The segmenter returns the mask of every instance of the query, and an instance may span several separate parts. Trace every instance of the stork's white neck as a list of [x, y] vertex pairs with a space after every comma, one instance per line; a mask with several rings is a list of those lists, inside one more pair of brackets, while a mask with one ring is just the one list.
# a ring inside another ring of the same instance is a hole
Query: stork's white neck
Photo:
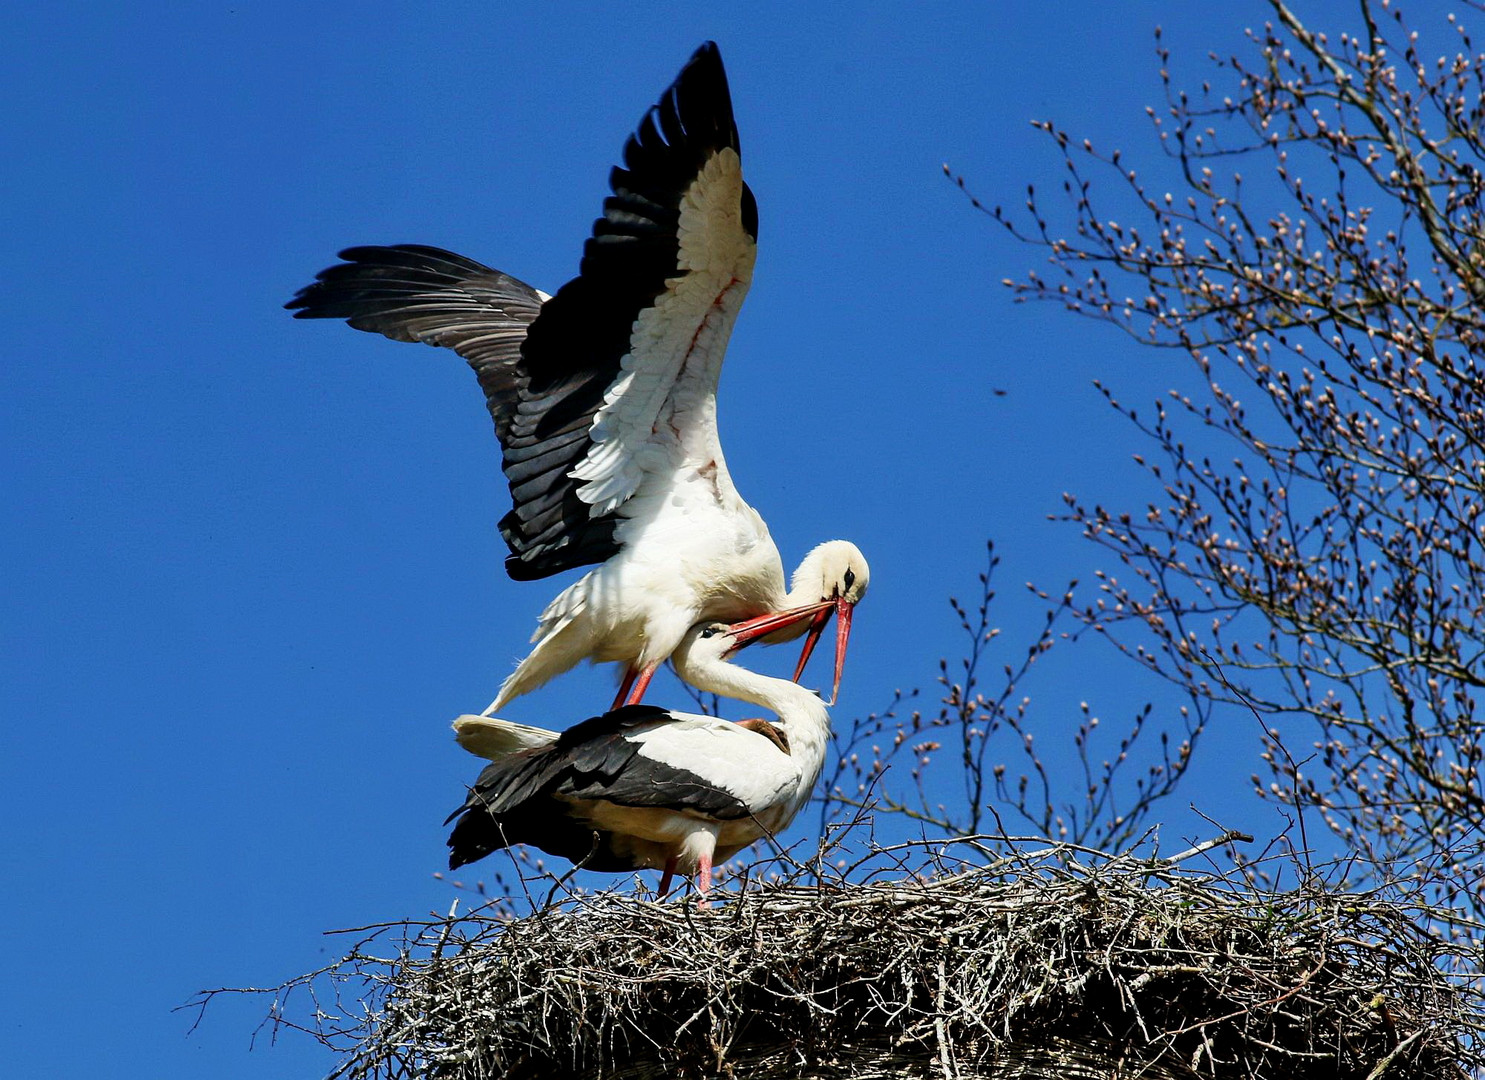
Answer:
[[678, 674], [687, 682], [704, 691], [748, 702], [774, 712], [789, 738], [790, 755], [797, 760], [807, 782], [802, 796], [807, 798], [822, 767], [830, 723], [828, 710], [817, 694], [789, 680], [756, 673], [697, 650], [682, 648], [673, 658]]

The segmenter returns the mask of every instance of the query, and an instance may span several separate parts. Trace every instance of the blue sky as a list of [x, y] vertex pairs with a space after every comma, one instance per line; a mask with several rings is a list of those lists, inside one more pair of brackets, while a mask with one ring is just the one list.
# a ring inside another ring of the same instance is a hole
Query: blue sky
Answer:
[[[1063, 491], [1136, 509], [1154, 496], [1129, 460], [1142, 444], [1091, 388], [1095, 377], [1140, 402], [1185, 376], [1174, 360], [1047, 307], [1016, 307], [999, 281], [1036, 264], [941, 177], [947, 160], [986, 201], [1020, 204], [1026, 183], [1060, 184], [1059, 159], [1027, 121], [1040, 117], [1154, 159], [1143, 111], [1159, 94], [1151, 31], [1160, 22], [1193, 84], [1207, 48], [1232, 51], [1262, 6], [1159, 3], [862, 4], [804, 10], [798, 5], [406, 5], [369, 3], [30, 4], [9, 14], [0, 84], [0, 226], [12, 269], [0, 302], [6, 392], [0, 398], [0, 482], [13, 522], [0, 536], [7, 600], [0, 612], [1, 921], [10, 931], [0, 1019], [7, 1075], [255, 1078], [323, 1074], [331, 1059], [302, 1037], [247, 1049], [262, 1003], [224, 1003], [192, 1035], [174, 1007], [205, 986], [272, 983], [320, 965], [337, 947], [322, 931], [449, 908], [441, 822], [478, 766], [452, 743], [447, 721], [489, 701], [558, 583], [510, 583], [495, 523], [506, 507], [496, 448], [473, 376], [455, 356], [288, 317], [280, 305], [348, 244], [418, 242], [450, 247], [551, 291], [570, 276], [625, 136], [702, 39], [720, 42], [761, 218], [759, 266], [722, 377], [721, 420], [733, 478], [768, 521], [788, 566], [821, 539], [852, 538], [873, 564], [837, 718], [881, 707], [896, 686], [931, 689], [938, 659], [962, 650], [947, 596], [972, 597], [988, 536], [1000, 546], [1003, 641], [1024, 642], [1039, 619], [1020, 582], [1055, 588], [1104, 564], [1072, 527], [1048, 522]], [[1091, 644], [1031, 686], [1044, 748], [1068, 738], [1081, 698], [1113, 721], [1150, 699], [1167, 713], [1180, 703]], [[1169, 809], [1172, 828], [1191, 836], [1186, 799], [1261, 834], [1275, 823], [1246, 799], [1256, 741], [1251, 719], [1222, 717], [1191, 789]], [[560, 728], [599, 710], [613, 692], [607, 673], [579, 672], [511, 709], [511, 718]], [[682, 702], [667, 675], [650, 699]]]

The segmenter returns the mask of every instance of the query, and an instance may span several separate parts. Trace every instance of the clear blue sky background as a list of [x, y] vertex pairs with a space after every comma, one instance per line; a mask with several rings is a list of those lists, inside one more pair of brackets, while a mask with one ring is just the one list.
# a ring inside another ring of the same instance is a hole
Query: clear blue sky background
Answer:
[[[11, 523], [0, 534], [5, 600], [0, 613], [0, 922], [8, 937], [0, 998], [0, 1068], [7, 1076], [264, 1078], [323, 1074], [331, 1059], [305, 1038], [247, 1049], [262, 1002], [221, 1004], [193, 1035], [176, 1007], [203, 986], [273, 983], [321, 964], [338, 946], [322, 930], [448, 909], [441, 822], [478, 766], [451, 742], [448, 719], [487, 703], [558, 583], [508, 582], [495, 523], [506, 507], [495, 444], [473, 377], [455, 356], [291, 318], [279, 306], [347, 244], [413, 241], [450, 247], [552, 290], [570, 276], [624, 138], [699, 42], [718, 40], [731, 77], [747, 176], [761, 204], [760, 262], [723, 375], [721, 417], [733, 477], [770, 523], [788, 565], [830, 536], [857, 540], [874, 566], [837, 717], [878, 708], [898, 685], [931, 687], [938, 659], [962, 649], [946, 597], [972, 597], [987, 536], [1000, 543], [1006, 647], [1025, 641], [1040, 613], [1018, 586], [1089, 578], [1104, 556], [1048, 516], [1064, 491], [1136, 509], [1153, 496], [1129, 460], [1141, 444], [1090, 387], [1099, 376], [1137, 402], [1186, 377], [1175, 358], [1136, 350], [1116, 333], [1045, 307], [1015, 307], [999, 281], [1038, 262], [972, 209], [939, 172], [948, 160], [986, 200], [1019, 203], [1026, 182], [1061, 183], [1057, 156], [1026, 121], [1040, 117], [1154, 158], [1142, 107], [1159, 99], [1151, 29], [1162, 22], [1192, 84], [1204, 76], [1206, 49], [1233, 50], [1265, 11], [1258, 3], [776, 4], [595, 5], [244, 3], [32, 4], [9, 11], [0, 81], [0, 227], [9, 272], [1, 298], [0, 485]], [[1178, 703], [1093, 644], [1032, 687], [1041, 743], [1055, 755], [1084, 697], [1113, 722], [1148, 698], [1168, 714]], [[1186, 799], [1261, 833], [1274, 823], [1245, 797], [1256, 744], [1251, 720], [1223, 717], [1196, 782], [1167, 817], [1186, 836]], [[515, 706], [512, 718], [562, 727], [598, 709], [612, 692], [607, 675], [582, 672]], [[667, 675], [652, 700], [682, 701]]]

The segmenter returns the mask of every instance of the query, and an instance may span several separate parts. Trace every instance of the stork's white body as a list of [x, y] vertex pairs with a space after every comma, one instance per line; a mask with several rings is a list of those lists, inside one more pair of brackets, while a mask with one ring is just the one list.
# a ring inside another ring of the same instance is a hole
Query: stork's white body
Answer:
[[650, 676], [694, 623], [713, 618], [729, 622], [834, 598], [853, 604], [866, 589], [866, 564], [852, 544], [804, 561], [787, 591], [779, 554], [764, 522], [734, 489], [718, 439], [716, 395], [723, 354], [752, 277], [758, 228], [756, 203], [744, 180], [727, 79], [714, 43], [700, 48], [628, 142], [584, 255], [580, 274], [550, 297], [507, 275], [453, 253], [417, 245], [352, 248], [290, 302], [298, 317], [344, 318], [356, 328], [454, 349], [475, 368], [495, 425], [514, 505], [500, 526], [511, 551], [506, 570], [521, 581], [600, 563], [547, 606], [532, 637], [535, 647], [504, 682], [489, 714], [583, 660], [624, 662], [637, 700]]
[[[496, 763], [485, 772], [464, 810], [474, 825], [489, 827], [482, 816], [490, 806], [508, 834], [502, 842], [531, 842], [580, 862], [589, 830], [597, 834], [593, 850], [602, 852], [599, 869], [650, 868], [698, 875], [700, 885], [715, 860], [723, 860], [757, 840], [783, 830], [806, 803], [821, 772], [829, 730], [828, 710], [816, 695], [788, 681], [759, 675], [723, 661], [729, 643], [722, 627], [697, 626], [685, 636], [673, 658], [685, 680], [710, 692], [747, 701], [774, 711], [783, 745], [759, 731], [713, 717], [633, 706], [589, 721], [563, 734], [488, 717], [461, 716], [454, 726], [463, 747]], [[554, 812], [578, 827], [576, 842], [564, 832], [564, 843], [542, 844]], [[532, 797], [505, 798], [515, 791], [531, 791]]]
[[613, 852], [631, 859], [634, 867], [696, 875], [703, 864], [723, 861], [763, 837], [777, 834], [791, 822], [808, 797], [823, 762], [784, 752], [764, 735], [717, 718], [671, 711], [667, 719], [629, 737], [641, 747], [639, 758], [685, 771], [733, 796], [750, 808], [747, 818], [713, 819], [695, 810], [624, 805], [602, 799], [571, 799], [569, 811], [588, 827], [610, 835]]
[[644, 492], [617, 533], [625, 542], [621, 552], [562, 592], [543, 612], [531, 641], [536, 645], [505, 682], [486, 712], [492, 713], [584, 659], [621, 662], [635, 670], [658, 664], [671, 655], [690, 625], [707, 620], [732, 622], [820, 599], [816, 594], [793, 601], [785, 588], [780, 557], [761, 517], [737, 497], [729, 482], [723, 487], [714, 479], [726, 471], [719, 461], [710, 481], [688, 466], [672, 486], [657, 478], [653, 492]]
[[618, 552], [563, 592], [543, 611], [531, 640], [536, 646], [504, 683], [488, 714], [584, 660], [624, 662], [632, 670], [655, 665], [669, 657], [691, 625], [708, 620], [731, 622], [789, 607], [780, 555], [761, 516], [740, 497], [728, 471], [718, 434], [716, 395], [724, 352], [752, 277], [757, 247], [740, 222], [742, 183], [740, 158], [734, 149], [718, 150], [683, 195], [679, 220], [679, 263], [684, 272], [635, 322], [619, 377], [609, 389], [590, 429], [591, 448], [570, 475], [583, 482], [576, 491], [593, 515], [616, 514]]

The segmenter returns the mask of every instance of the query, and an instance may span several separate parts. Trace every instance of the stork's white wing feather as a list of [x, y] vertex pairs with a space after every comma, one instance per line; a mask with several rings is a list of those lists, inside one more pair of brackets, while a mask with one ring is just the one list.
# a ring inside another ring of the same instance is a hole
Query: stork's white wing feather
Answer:
[[722, 360], [735, 320], [751, 281], [757, 246], [742, 222], [743, 188], [740, 157], [734, 148], [724, 147], [713, 153], [682, 197], [679, 216], [679, 276], [667, 279], [665, 291], [635, 319], [629, 351], [620, 361], [621, 374], [608, 390], [590, 431], [591, 449], [569, 475], [584, 482], [577, 491], [594, 516], [604, 516], [635, 493], [648, 473], [672, 472], [692, 455], [703, 461], [721, 456], [715, 428], [714, 401]]
[[775, 805], [799, 785], [799, 764], [762, 735], [719, 718], [692, 716], [629, 733], [628, 740], [639, 745], [639, 756], [695, 776], [698, 780], [733, 795], [757, 814]]

